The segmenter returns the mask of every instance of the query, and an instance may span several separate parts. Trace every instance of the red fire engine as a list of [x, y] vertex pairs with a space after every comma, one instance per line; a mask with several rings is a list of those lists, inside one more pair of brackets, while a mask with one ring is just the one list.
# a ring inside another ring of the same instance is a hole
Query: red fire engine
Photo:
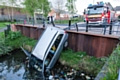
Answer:
[[95, 5], [89, 4], [89, 5], [85, 11], [84, 9], [84, 14], [86, 23], [89, 25], [89, 24], [95, 26], [99, 26], [105, 24], [110, 24], [112, 20], [113, 22], [115, 19], [115, 10], [114, 9], [109, 2], [107, 3], [99, 2]]

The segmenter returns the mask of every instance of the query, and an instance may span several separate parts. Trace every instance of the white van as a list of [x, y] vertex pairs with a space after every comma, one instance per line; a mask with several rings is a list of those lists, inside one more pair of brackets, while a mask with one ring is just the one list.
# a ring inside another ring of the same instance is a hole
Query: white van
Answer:
[[[38, 70], [38, 71], [42, 71], [44, 73], [45, 70], [51, 70], [49, 69], [53, 68], [54, 65], [58, 59], [60, 55], [60, 54], [64, 47], [67, 47], [67, 44], [68, 34], [66, 33], [67, 32], [63, 30], [55, 27], [48, 27], [44, 32], [38, 41], [38, 42], [32, 52], [30, 56], [30, 58], [29, 62], [30, 66], [31, 66]], [[23, 50], [27, 55], [29, 53], [27, 53]]]

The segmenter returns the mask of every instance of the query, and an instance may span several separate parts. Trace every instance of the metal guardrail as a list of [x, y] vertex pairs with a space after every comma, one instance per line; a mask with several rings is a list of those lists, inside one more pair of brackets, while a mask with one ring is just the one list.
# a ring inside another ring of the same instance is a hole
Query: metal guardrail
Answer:
[[[110, 23], [112, 24], [105, 24], [101, 25], [102, 30], [100, 34], [102, 33], [103, 35], [107, 34], [112, 35], [114, 33], [115, 34], [116, 32], [116, 35], [120, 35], [120, 21], [116, 22], [119, 24], [116, 24], [112, 22]], [[71, 30], [72, 28], [76, 29], [77, 32], [81, 29], [78, 28], [82, 27], [77, 24], [79, 23], [74, 23], [73, 25], [71, 20], [69, 20], [68, 27], [63, 30]], [[99, 30], [95, 31], [93, 28], [93, 30], [90, 28], [94, 27], [96, 27], [90, 24], [88, 26], [87, 24], [84, 30], [82, 28], [81, 30], [85, 31], [86, 32], [90, 31], [95, 32], [100, 32], [100, 30], [98, 31]], [[17, 24], [27, 24], [36, 25], [32, 22], [34, 21], [30, 21], [21, 20], [17, 21]], [[37, 22], [36, 20], [37, 24], [42, 24], [44, 28], [45, 26], [46, 28], [46, 26], [48, 22], [49, 21], [43, 20], [37, 20]], [[51, 22], [54, 27], [55, 27], [55, 24], [53, 20], [51, 18]], [[116, 28], [116, 30], [113, 29]], [[109, 25], [109, 30], [108, 28]], [[90, 27], [89, 28], [89, 26], [90, 26]], [[98, 28], [97, 27], [97, 29], [98, 29]]]
[[[100, 29], [101, 27], [102, 31], [102, 32], [105, 36], [106, 33], [110, 35], [113, 35], [111, 34], [116, 33], [116, 35], [120, 35], [120, 21], [116, 22], [119, 24], [116, 24], [112, 22], [110, 23], [112, 24], [105, 24], [101, 25]], [[78, 26], [78, 24], [77, 23], [71, 24], [71, 20], [69, 20], [68, 28], [66, 29], [71, 30], [72, 27], [75, 27], [77, 32], [78, 31], [81, 29], [78, 29], [82, 26]], [[99, 29], [97, 27], [90, 24], [88, 26], [87, 24], [84, 30], [86, 32], [90, 31], [89, 30], [89, 28], [93, 28], [91, 27]], [[96, 32], [94, 30], [90, 29], [91, 30], [94, 32]], [[115, 29], [117, 30], [114, 30]]]
[[28, 24], [33, 25], [33, 26], [37, 24], [37, 25], [42, 24], [44, 28], [45, 26], [46, 28], [47, 23], [51, 23], [55, 28], [55, 24], [52, 16], [51, 17], [51, 21], [47, 21], [49, 20], [42, 18], [44, 19], [38, 20], [33, 21], [35, 20], [33, 19], [28, 20], [22, 19], [16, 21], [18, 25], [19, 24], [25, 24], [23, 25]]
[[[110, 26], [109, 30], [109, 34], [113, 33], [112, 32], [112, 26], [113, 26], [112, 22], [109, 24], [103, 24], [99, 25], [103, 28], [104, 28], [104, 34], [103, 32], [104, 36], [106, 32], [106, 28], [109, 26]], [[86, 27], [86, 32], [88, 32], [89, 25], [91, 28], [93, 25], [93, 27], [97, 25], [89, 24], [87, 24]]]

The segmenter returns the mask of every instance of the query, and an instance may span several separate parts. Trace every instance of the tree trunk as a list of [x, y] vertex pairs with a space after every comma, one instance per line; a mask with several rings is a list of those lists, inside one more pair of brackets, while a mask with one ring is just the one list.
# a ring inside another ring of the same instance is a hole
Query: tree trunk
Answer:
[[11, 22], [15, 21], [12, 19], [14, 19], [13, 15], [14, 17], [14, 13], [13, 6], [12, 7], [12, 11], [11, 18]]
[[10, 20], [10, 12], [9, 7], [7, 7], [7, 11], [9, 20]]
[[36, 15], [34, 11], [34, 24], [38, 23], [36, 21]]

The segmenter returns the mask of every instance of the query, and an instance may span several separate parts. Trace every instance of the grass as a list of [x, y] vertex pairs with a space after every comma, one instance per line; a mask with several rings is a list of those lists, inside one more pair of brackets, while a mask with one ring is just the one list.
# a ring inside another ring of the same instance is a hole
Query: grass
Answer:
[[5, 45], [5, 37], [3, 32], [0, 32], [0, 56], [3, 55], [8, 54], [8, 52], [12, 50], [12, 48], [8, 46]]
[[10, 46], [14, 48], [18, 48], [23, 45], [27, 45], [25, 44], [32, 46], [34, 46], [37, 41], [35, 40], [22, 35], [20, 32], [21, 31], [14, 32], [10, 31], [6, 38], [6, 42], [5, 40], [6, 45]]
[[96, 58], [92, 56], [88, 56], [85, 52], [73, 52], [73, 51], [69, 49], [64, 51], [61, 53], [60, 59], [59, 59], [62, 64], [64, 65], [64, 64], [72, 67], [76, 69], [84, 71], [88, 73], [90, 73], [96, 75], [97, 75], [103, 66], [107, 59], [107, 57], [101, 58]]
[[3, 32], [0, 33], [0, 55], [4, 55], [11, 51], [15, 49], [20, 48], [20, 46], [27, 45], [25, 44], [32, 46], [34, 46], [35, 45], [37, 41], [24, 36], [19, 32], [21, 31], [13, 32], [10, 31], [8, 35], [6, 36], [8, 37], [5, 37]]
[[15, 22], [8, 22], [0, 21], [0, 29], [5, 28], [3, 27], [8, 27], [6, 26], [12, 23], [17, 23]]
[[[69, 20], [55, 20], [55, 24], [68, 24], [69, 22]], [[71, 21], [72, 24], [79, 22], [83, 22], [83, 20], [79, 18], [75, 18], [71, 19]]]
[[114, 50], [109, 59], [107, 63], [107, 69], [104, 71], [105, 77], [100, 80], [118, 80], [118, 71], [120, 68], [120, 45], [118, 44], [117, 48]]
[[0, 29], [5, 27], [11, 22], [0, 22]]

